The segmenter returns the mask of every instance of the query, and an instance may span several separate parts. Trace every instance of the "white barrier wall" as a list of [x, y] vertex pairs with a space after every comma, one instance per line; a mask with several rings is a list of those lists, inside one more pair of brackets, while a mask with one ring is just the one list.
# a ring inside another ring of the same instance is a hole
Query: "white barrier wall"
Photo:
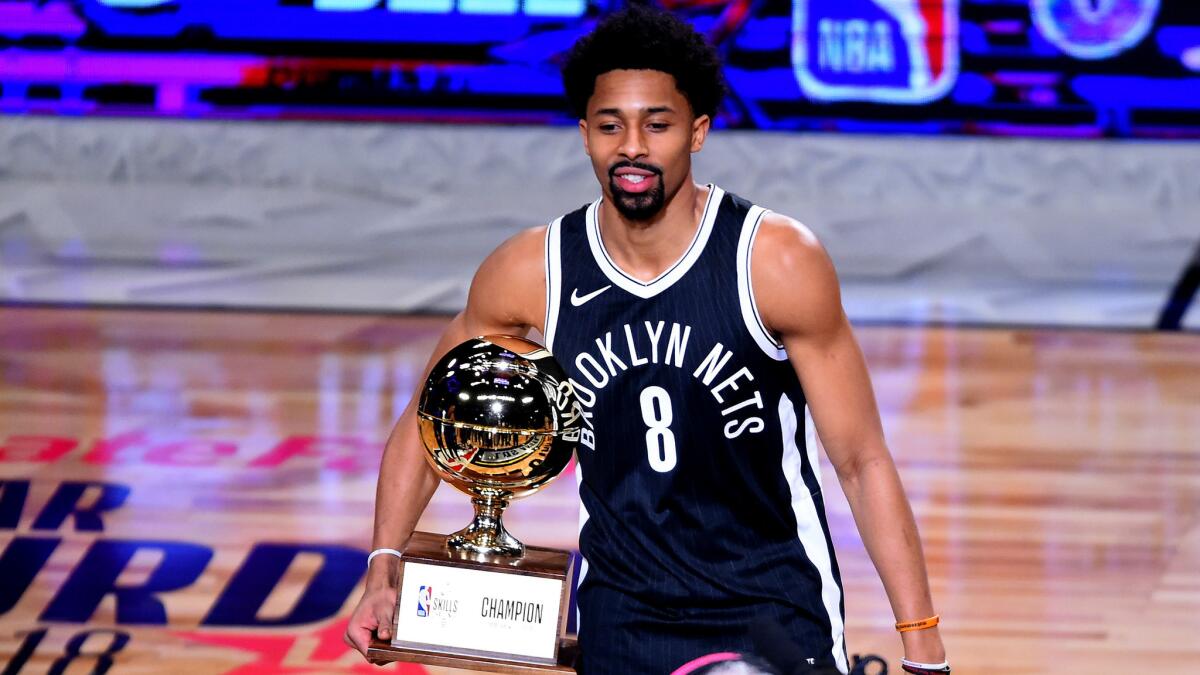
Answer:
[[[0, 300], [452, 312], [462, 306], [472, 272], [486, 253], [507, 236], [594, 199], [599, 191], [574, 129], [558, 128], [1, 117], [0, 122]], [[847, 310], [857, 320], [1151, 326], [1200, 240], [1200, 144], [1186, 143], [1066, 141], [717, 132], [697, 159], [696, 176], [808, 223], [826, 244], [841, 274]], [[1200, 312], [1193, 311], [1186, 325], [1200, 329]]]

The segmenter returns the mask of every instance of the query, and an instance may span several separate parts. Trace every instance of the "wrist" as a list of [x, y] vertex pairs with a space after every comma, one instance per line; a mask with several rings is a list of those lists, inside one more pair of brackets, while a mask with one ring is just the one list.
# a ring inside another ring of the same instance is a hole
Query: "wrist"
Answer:
[[395, 587], [399, 569], [399, 558], [389, 555], [376, 556], [370, 563], [366, 574], [366, 592], [381, 589], [391, 589]]
[[946, 653], [940, 635], [939, 628], [937, 626], [927, 629], [900, 633], [904, 649], [905, 657], [912, 661], [927, 663], [938, 663], [946, 660]]
[[948, 675], [953, 672], [948, 663], [944, 661], [932, 664], [928, 663], [914, 662], [906, 658], [901, 661], [902, 670], [913, 675]]

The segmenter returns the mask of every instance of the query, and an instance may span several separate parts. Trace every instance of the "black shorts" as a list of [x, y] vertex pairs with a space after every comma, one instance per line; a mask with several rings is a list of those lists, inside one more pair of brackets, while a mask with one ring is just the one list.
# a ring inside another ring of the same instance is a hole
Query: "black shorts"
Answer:
[[754, 655], [757, 651], [750, 629], [759, 621], [776, 622], [795, 645], [816, 664], [833, 665], [830, 629], [800, 615], [794, 608], [775, 603], [757, 603], [718, 608], [703, 608], [664, 604], [652, 604], [602, 586], [590, 586], [579, 597], [580, 622], [579, 627], [580, 660], [576, 670], [582, 675], [668, 675], [685, 664], [712, 653], [727, 652]]

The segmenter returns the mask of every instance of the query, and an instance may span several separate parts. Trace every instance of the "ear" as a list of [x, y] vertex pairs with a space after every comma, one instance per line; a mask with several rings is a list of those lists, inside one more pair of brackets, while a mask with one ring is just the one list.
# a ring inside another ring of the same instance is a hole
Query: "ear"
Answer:
[[702, 149], [711, 125], [711, 118], [707, 115], [701, 115], [694, 120], [692, 126], [692, 139], [690, 151], [694, 153], [698, 152]]
[[580, 119], [578, 123], [580, 132], [583, 142], [585, 152], [590, 158], [590, 149], [588, 141], [588, 124], [586, 119]]

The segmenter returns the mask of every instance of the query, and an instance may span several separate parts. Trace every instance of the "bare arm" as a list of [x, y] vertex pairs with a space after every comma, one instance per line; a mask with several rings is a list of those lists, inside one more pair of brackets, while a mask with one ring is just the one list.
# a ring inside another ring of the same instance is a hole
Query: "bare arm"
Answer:
[[[488, 334], [526, 335], [531, 328], [542, 329], [545, 309], [544, 232], [544, 227], [524, 231], [503, 244], [482, 263], [473, 280], [466, 308], [452, 320], [439, 340], [421, 378], [422, 383], [434, 365], [446, 352], [471, 337]], [[377, 484], [372, 548], [403, 549], [440, 482], [427, 462], [416, 424], [416, 407], [419, 396], [415, 395], [393, 428], [384, 450]], [[395, 556], [384, 555], [375, 557], [368, 570], [364, 594], [347, 628], [346, 641], [365, 655], [373, 630], [382, 639], [390, 639], [399, 565]]]
[[[753, 250], [752, 277], [757, 303], [767, 327], [781, 339], [804, 388], [817, 430], [845, 493], [865, 545], [883, 583], [897, 621], [921, 620], [934, 614], [923, 553], [913, 514], [885, 440], [865, 362], [842, 307], [836, 274], [826, 253], [808, 230], [793, 220], [771, 213], [762, 225]], [[937, 627], [901, 634], [907, 659], [928, 663], [941, 662], [946, 656]]]
[[[416, 408], [418, 397], [415, 393], [392, 430], [384, 450], [376, 489], [374, 526], [372, 541], [372, 549], [387, 548], [402, 550], [411, 535], [440, 481], [425, 459], [425, 452], [418, 435], [416, 420]], [[439, 340], [421, 378], [422, 383], [438, 359], [457, 344], [477, 335], [499, 332], [514, 332], [514, 327], [476, 332], [469, 331], [464, 311], [452, 320]], [[375, 559], [368, 570], [366, 590], [394, 587], [398, 570], [397, 559], [391, 556], [380, 556]]]

